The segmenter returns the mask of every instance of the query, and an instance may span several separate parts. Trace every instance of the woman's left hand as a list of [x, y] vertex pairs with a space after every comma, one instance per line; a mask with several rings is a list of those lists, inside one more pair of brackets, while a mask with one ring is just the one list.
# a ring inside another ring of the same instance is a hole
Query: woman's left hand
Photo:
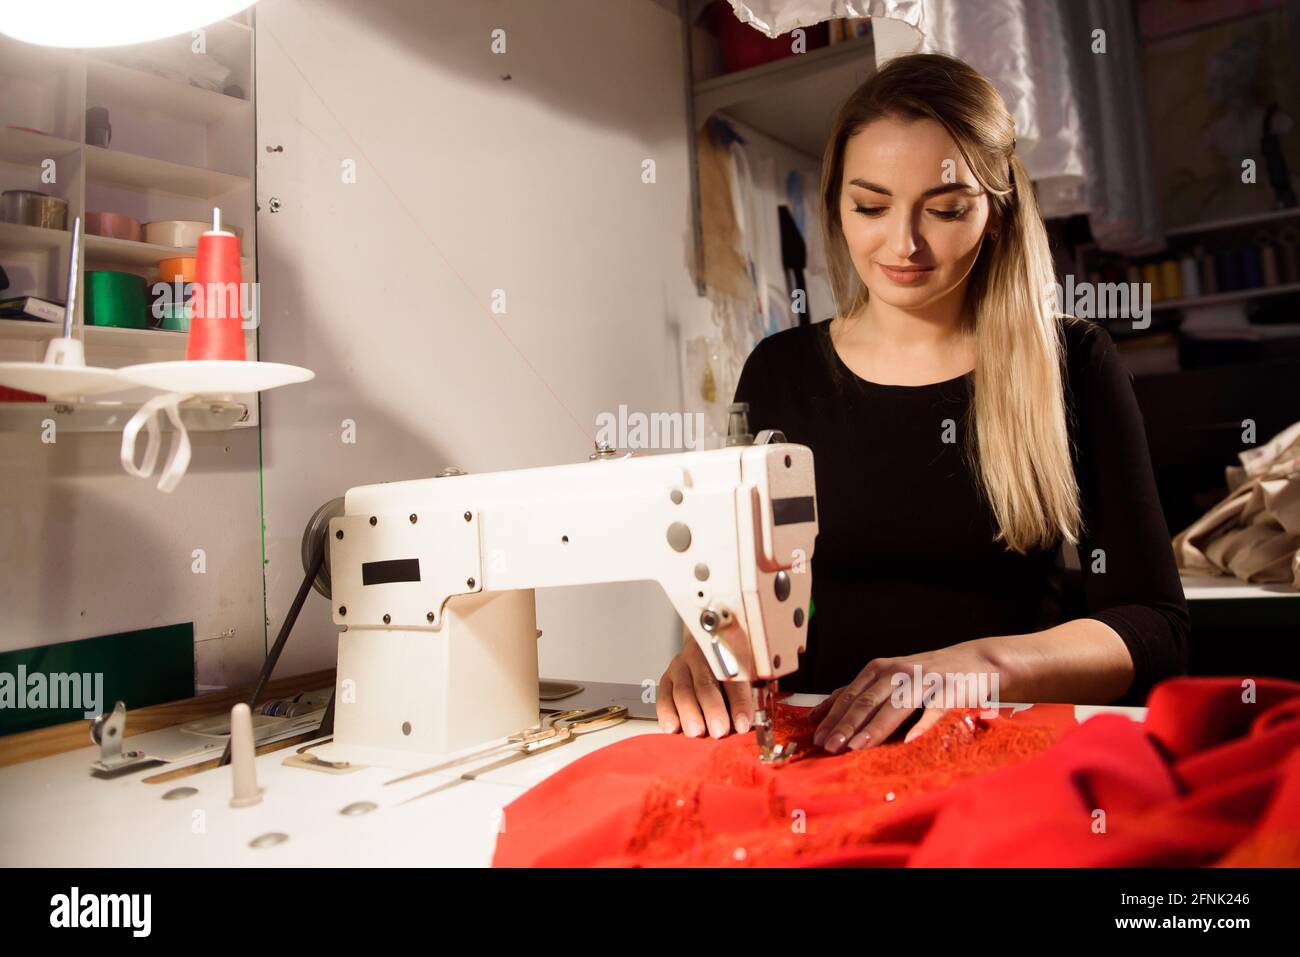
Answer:
[[[917, 665], [923, 676], [934, 674], [939, 677], [940, 705], [947, 699], [943, 692], [950, 676], [974, 675], [981, 694], [987, 689], [995, 702], [1002, 682], [981, 641], [970, 641], [929, 652], [904, 657], [873, 659], [850, 684], [835, 691], [811, 712], [811, 719], [820, 721], [813, 742], [833, 754], [847, 746], [853, 749], [873, 747], [886, 741], [922, 702], [924, 687], [915, 687]], [[909, 731], [905, 739], [909, 742], [937, 722], [947, 710], [942, 707], [927, 707], [920, 719]], [[965, 698], [971, 707], [983, 705], [976, 695]]]

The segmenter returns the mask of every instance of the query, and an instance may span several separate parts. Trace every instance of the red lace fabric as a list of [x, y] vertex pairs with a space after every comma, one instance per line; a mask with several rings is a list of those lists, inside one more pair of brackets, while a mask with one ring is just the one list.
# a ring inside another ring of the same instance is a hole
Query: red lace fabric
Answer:
[[[811, 743], [817, 723], [808, 719], [809, 708], [779, 707], [775, 727], [777, 741], [797, 741], [797, 751], [785, 765], [760, 765], [753, 734], [719, 740], [702, 775], [656, 778], [649, 791], [638, 825], [624, 852], [593, 862], [599, 864], [746, 866], [797, 863], [799, 859], [870, 842], [908, 799], [980, 775], [1047, 748], [1054, 740], [1054, 730], [1043, 726], [981, 719], [976, 711], [949, 711], [931, 730], [912, 741], [830, 756]], [[727, 788], [758, 791], [764, 813], [737, 830], [719, 828], [709, 805], [742, 797], [725, 793]]]
[[617, 742], [564, 768], [507, 806], [494, 860], [498, 866], [754, 866], [787, 865], [1031, 866], [1300, 866], [1300, 683], [1260, 678], [1252, 696], [1243, 695], [1242, 679], [1183, 678], [1165, 682], [1151, 692], [1145, 724], [1106, 713], [1075, 726], [1070, 706], [1044, 705], [983, 720], [975, 711], [952, 711], [916, 740], [830, 756], [813, 746], [807, 709], [779, 708], [776, 738], [798, 742], [798, 751], [785, 766], [760, 765], [753, 733], [716, 740], [653, 733]]

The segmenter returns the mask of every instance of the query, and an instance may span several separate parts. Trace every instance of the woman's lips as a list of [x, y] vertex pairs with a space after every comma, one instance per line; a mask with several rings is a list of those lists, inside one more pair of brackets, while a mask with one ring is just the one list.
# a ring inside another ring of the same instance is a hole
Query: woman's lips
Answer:
[[897, 267], [876, 263], [878, 267], [891, 282], [902, 285], [914, 285], [924, 282], [933, 271], [933, 267], [921, 267], [917, 266]]

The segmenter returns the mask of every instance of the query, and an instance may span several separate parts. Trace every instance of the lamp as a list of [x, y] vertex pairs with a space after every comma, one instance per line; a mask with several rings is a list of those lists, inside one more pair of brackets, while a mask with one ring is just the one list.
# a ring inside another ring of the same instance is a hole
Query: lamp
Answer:
[[17, 2], [0, 5], [0, 32], [21, 41], [39, 45], [76, 48], [117, 46], [144, 42], [185, 33], [226, 18], [254, 4], [255, 0], [124, 0], [117, 2], [102, 0], [39, 0], [39, 2]]

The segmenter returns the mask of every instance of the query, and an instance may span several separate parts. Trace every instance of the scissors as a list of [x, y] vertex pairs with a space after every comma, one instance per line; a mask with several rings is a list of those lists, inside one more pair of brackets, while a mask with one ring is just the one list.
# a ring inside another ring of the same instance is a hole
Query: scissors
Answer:
[[[507, 754], [508, 758], [492, 765], [493, 769], [528, 755], [574, 740], [577, 736], [612, 726], [623, 721], [628, 715], [627, 707], [610, 705], [596, 709], [577, 709], [554, 712], [546, 716], [538, 727], [526, 729], [509, 736], [505, 743], [477, 751], [434, 766], [418, 770], [386, 782], [385, 785], [391, 785], [452, 768], [498, 754]], [[461, 777], [472, 779], [468, 774]]]

